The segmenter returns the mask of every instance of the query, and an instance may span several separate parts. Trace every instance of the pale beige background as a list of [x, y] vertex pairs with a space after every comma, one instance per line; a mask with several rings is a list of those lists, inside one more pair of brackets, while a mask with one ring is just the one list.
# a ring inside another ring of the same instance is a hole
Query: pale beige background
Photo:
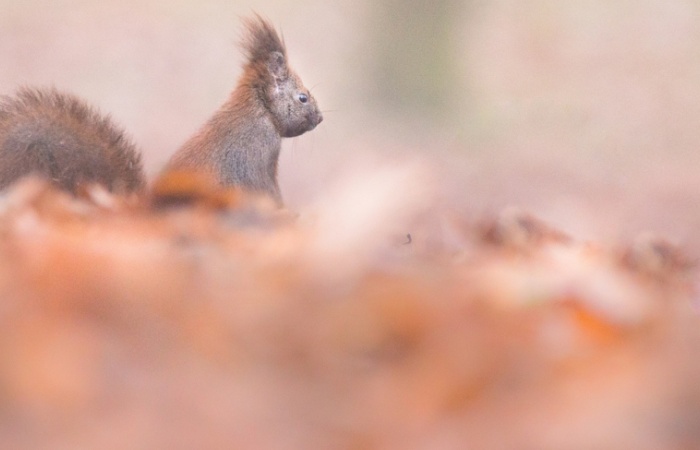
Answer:
[[225, 98], [239, 74], [239, 18], [257, 10], [283, 30], [291, 61], [326, 112], [326, 121], [314, 132], [285, 142], [281, 163], [281, 184], [288, 205], [301, 210], [346, 166], [370, 171], [376, 158], [400, 161], [417, 154], [436, 169], [446, 204], [475, 217], [511, 204], [524, 207], [583, 238], [621, 241], [642, 230], [658, 231], [689, 245], [692, 252], [700, 249], [700, 151], [700, 3], [688, 0], [584, 1], [529, 0], [525, 1], [390, 0], [366, 2], [357, 0], [237, 1], [108, 0], [18, 1], [0, 0], [0, 92], [10, 93], [19, 85], [53, 85], [80, 95], [122, 123], [143, 150], [148, 171], [152, 177], [175, 150]]

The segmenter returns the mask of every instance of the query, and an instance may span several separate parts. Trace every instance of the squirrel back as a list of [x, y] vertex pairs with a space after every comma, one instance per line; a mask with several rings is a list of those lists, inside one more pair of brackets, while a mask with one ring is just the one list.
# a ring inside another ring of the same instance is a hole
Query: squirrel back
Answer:
[[141, 190], [145, 184], [140, 154], [121, 129], [114, 125], [108, 117], [102, 115], [75, 97], [52, 89], [42, 90], [22, 88], [13, 96], [0, 97], [0, 189], [4, 188], [25, 175], [34, 174], [46, 177], [62, 188], [74, 193], [84, 184], [100, 183], [114, 193], [125, 194]]
[[315, 100], [296, 73], [289, 67], [285, 45], [269, 22], [257, 16], [244, 22], [246, 29], [242, 45], [246, 58], [242, 75], [228, 100], [173, 156], [166, 170], [196, 170], [210, 173], [221, 185], [270, 195], [278, 204], [282, 203], [277, 177], [277, 167], [282, 138], [298, 136], [315, 128], [323, 119]]

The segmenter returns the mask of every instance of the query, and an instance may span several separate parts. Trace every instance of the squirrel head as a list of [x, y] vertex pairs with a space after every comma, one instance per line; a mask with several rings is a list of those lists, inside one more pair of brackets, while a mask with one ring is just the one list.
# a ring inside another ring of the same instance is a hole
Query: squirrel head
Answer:
[[249, 84], [272, 117], [280, 136], [285, 137], [292, 137], [300, 135], [315, 128], [323, 119], [315, 100], [296, 73], [288, 65], [285, 46], [273, 27], [257, 14], [254, 19], [247, 20], [245, 24], [247, 32], [242, 43], [247, 57], [244, 81]]

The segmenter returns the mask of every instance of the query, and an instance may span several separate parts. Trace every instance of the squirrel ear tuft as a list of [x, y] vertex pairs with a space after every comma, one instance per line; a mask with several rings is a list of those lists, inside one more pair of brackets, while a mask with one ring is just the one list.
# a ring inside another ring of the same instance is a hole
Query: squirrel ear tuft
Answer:
[[270, 53], [267, 64], [268, 69], [272, 76], [277, 79], [285, 79], [288, 75], [288, 70], [285, 56], [280, 52], [275, 51]]

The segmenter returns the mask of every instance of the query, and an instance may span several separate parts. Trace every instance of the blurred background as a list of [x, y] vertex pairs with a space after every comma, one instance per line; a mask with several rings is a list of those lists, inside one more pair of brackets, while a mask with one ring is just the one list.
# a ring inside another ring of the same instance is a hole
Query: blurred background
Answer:
[[153, 177], [177, 148], [223, 103], [240, 73], [241, 56], [237, 47], [241, 18], [255, 10], [270, 19], [284, 34], [291, 62], [316, 97], [327, 119], [315, 131], [285, 142], [280, 164], [282, 190], [290, 209], [303, 210], [342, 171], [369, 172], [376, 163], [419, 159], [436, 174], [440, 203], [475, 217], [512, 205], [522, 207], [580, 238], [617, 241], [648, 229], [665, 235], [697, 254], [700, 249], [700, 182], [698, 178], [700, 131], [700, 3], [688, 0], [589, 1], [533, 0], [337, 0], [256, 1], [206, 0], [52, 0], [0, 1], [0, 92], [10, 94], [20, 85], [55, 86], [82, 96], [124, 126], [143, 150], [148, 174]]

